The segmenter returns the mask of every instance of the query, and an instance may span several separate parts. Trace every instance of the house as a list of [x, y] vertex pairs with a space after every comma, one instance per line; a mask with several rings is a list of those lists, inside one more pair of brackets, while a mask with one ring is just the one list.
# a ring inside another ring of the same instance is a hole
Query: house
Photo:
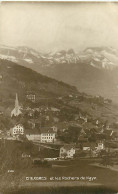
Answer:
[[29, 101], [35, 102], [36, 100], [36, 95], [35, 94], [31, 92], [27, 92], [26, 97], [26, 99], [31, 100]]
[[51, 127], [56, 134], [58, 130], [56, 126], [52, 126], [54, 127]]
[[17, 124], [12, 128], [10, 130], [10, 135], [14, 137], [17, 136], [25, 134], [24, 133], [24, 129], [23, 125], [19, 124]]
[[100, 151], [104, 149], [104, 143], [102, 142], [94, 142], [96, 143], [92, 142], [94, 143], [87, 142], [85, 143], [83, 143], [82, 147], [83, 145], [83, 151], [88, 151], [93, 150]]
[[51, 128], [42, 128], [41, 131], [41, 142], [43, 143], [47, 143], [45, 142], [50, 143], [55, 142], [56, 138], [55, 139], [56, 135], [56, 132]]
[[11, 113], [11, 117], [16, 116], [14, 117], [21, 115], [22, 113], [20, 109], [20, 108], [18, 100], [18, 96], [16, 92], [15, 106], [15, 107], [12, 111]]
[[71, 145], [64, 145], [64, 146], [60, 148], [60, 158], [73, 158], [74, 154], [75, 154], [75, 150], [73, 146]]
[[54, 108], [56, 107], [51, 107], [51, 111], [54, 112], [60, 112], [60, 109]]
[[69, 97], [70, 98], [74, 97], [70, 94]]
[[83, 143], [82, 147], [83, 145], [83, 151], [90, 151], [91, 150], [91, 146], [89, 142], [85, 142], [87, 143]]
[[97, 145], [96, 149], [99, 151], [104, 149], [104, 143], [102, 142], [98, 142]]
[[28, 134], [26, 134], [26, 138], [30, 141], [40, 141], [41, 139], [41, 134], [37, 134], [31, 133], [33, 134], [30, 133]]

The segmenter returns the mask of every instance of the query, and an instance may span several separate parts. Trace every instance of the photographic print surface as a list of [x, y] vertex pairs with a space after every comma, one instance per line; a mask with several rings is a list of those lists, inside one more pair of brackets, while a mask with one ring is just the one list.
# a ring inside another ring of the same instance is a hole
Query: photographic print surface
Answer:
[[0, 193], [21, 193], [25, 194], [44, 193], [62, 193], [103, 194], [118, 193], [118, 3], [108, 2], [21, 2], [1, 2], [0, 5]]

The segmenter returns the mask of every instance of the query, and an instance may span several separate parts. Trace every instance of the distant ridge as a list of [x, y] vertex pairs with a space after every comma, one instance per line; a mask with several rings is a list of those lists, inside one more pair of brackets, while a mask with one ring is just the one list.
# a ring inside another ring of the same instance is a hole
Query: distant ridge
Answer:
[[57, 80], [62, 81], [69, 84], [78, 87], [79, 91], [88, 93], [92, 95], [100, 95], [106, 98], [110, 98], [116, 102], [118, 102], [118, 50], [114, 48], [110, 47], [89, 47], [79, 53], [77, 53], [72, 49], [58, 51], [54, 52], [46, 53], [41, 53], [35, 50], [36, 49], [29, 48], [25, 46], [21, 47], [11, 47], [2, 45], [0, 48], [0, 58], [8, 60], [29, 68], [44, 75], [51, 77]]

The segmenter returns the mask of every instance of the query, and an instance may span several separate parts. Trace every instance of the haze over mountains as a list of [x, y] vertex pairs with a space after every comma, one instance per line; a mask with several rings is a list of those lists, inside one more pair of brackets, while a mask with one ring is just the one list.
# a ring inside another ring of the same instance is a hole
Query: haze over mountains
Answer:
[[41, 53], [33, 49], [26, 47], [12, 47], [1, 45], [0, 48], [0, 58], [9, 60], [17, 63], [23, 66], [28, 67], [38, 72], [61, 81], [63, 81], [69, 84], [77, 87], [79, 91], [88, 93], [94, 95], [100, 95], [106, 98], [110, 98], [116, 102], [118, 102], [118, 50], [111, 47], [91, 47], [87, 48], [83, 51], [77, 53], [72, 49], [58, 51], [54, 52], [46, 53]]

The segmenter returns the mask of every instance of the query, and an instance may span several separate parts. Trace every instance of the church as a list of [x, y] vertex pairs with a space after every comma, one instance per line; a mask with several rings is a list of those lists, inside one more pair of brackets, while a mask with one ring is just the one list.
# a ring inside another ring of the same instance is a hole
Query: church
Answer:
[[20, 115], [21, 114], [23, 113], [21, 112], [18, 100], [18, 96], [16, 92], [15, 106], [15, 107], [11, 112], [11, 117], [15, 116], [15, 117]]

